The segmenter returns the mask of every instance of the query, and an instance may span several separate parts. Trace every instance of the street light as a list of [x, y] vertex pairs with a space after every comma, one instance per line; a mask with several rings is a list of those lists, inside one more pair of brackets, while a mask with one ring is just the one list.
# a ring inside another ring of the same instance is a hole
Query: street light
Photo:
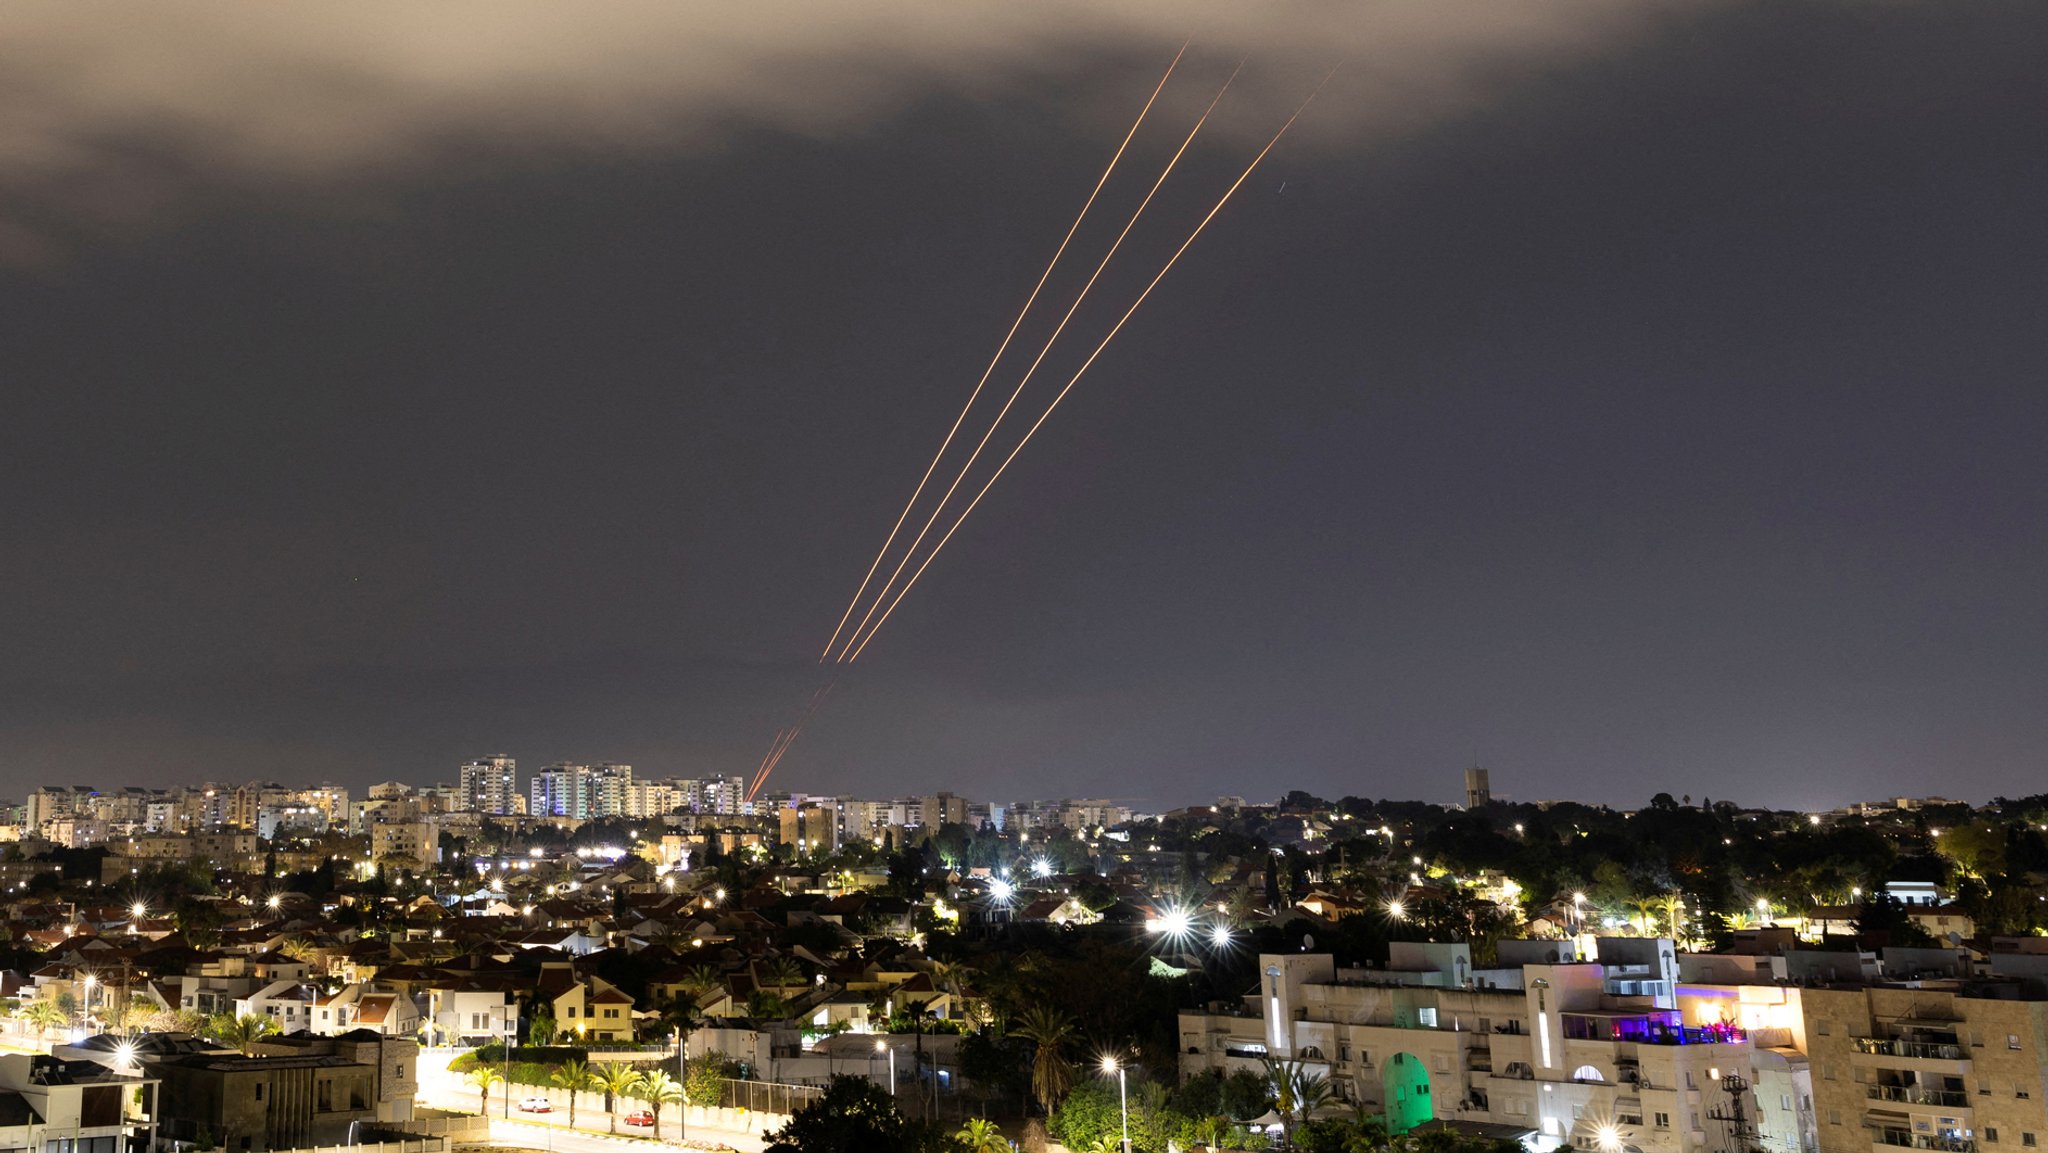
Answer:
[[504, 1098], [503, 1115], [505, 1119], [509, 1120], [510, 1107], [512, 1050], [516, 1041], [517, 1017], [515, 1013], [508, 1013], [505, 1018], [504, 1075]]
[[878, 1039], [875, 1044], [876, 1051], [888, 1053], [889, 1071], [889, 1092], [893, 1099], [896, 1094], [896, 1057], [894, 1049], [885, 1041]]
[[1119, 1090], [1123, 1153], [1131, 1153], [1131, 1148], [1128, 1127], [1128, 1110], [1126, 1076], [1123, 1068], [1114, 1057], [1104, 1057], [1102, 1061], [1102, 1069], [1105, 1075], [1112, 1072], [1116, 1073], [1119, 1083]]
[[[682, 1104], [675, 1109], [681, 1115], [676, 1122], [676, 1134], [685, 1146], [690, 1142], [690, 1056], [682, 1048], [682, 1028], [676, 1028], [676, 1086], [682, 1090]], [[655, 1102], [654, 1108], [662, 1108], [662, 1102]]]

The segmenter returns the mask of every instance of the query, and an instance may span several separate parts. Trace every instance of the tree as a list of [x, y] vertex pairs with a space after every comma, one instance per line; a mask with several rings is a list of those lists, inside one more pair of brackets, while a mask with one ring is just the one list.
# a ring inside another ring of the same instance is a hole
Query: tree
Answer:
[[783, 1128], [770, 1135], [766, 1153], [919, 1153], [934, 1146], [933, 1134], [905, 1119], [887, 1092], [864, 1077], [835, 1075], [820, 1098], [796, 1112]]
[[472, 1069], [467, 1075], [467, 1079], [480, 1092], [480, 1114], [488, 1115], [488, 1099], [491, 1089], [505, 1080], [503, 1074], [496, 1066], [485, 1064]]
[[610, 1131], [615, 1134], [617, 1130], [617, 1100], [631, 1095], [639, 1076], [637, 1072], [624, 1062], [603, 1062], [601, 1070], [592, 1074], [597, 1087], [604, 1092], [605, 1109], [609, 1117]]
[[26, 1001], [17, 1008], [16, 1015], [26, 1023], [36, 1028], [39, 1034], [64, 1025], [68, 1016], [52, 1000], [41, 998]]
[[658, 1069], [636, 1075], [629, 1092], [630, 1096], [647, 1104], [653, 1119], [652, 1136], [655, 1141], [660, 1141], [660, 1117], [662, 1109], [668, 1104], [679, 1104], [685, 1101], [684, 1086], [666, 1072]]
[[543, 1003], [535, 1009], [528, 1026], [528, 1043], [537, 1047], [547, 1046], [554, 1040], [557, 1028], [556, 1021], [548, 1005]]
[[953, 1136], [953, 1140], [967, 1153], [1009, 1153], [1011, 1145], [996, 1125], [982, 1118], [974, 1118], [968, 1120]]
[[1256, 1073], [1240, 1069], [1225, 1076], [1219, 1089], [1221, 1111], [1240, 1123], [1249, 1121], [1264, 1114], [1273, 1103], [1268, 1083]]
[[723, 1053], [708, 1052], [687, 1060], [685, 1072], [686, 1101], [706, 1107], [715, 1107], [722, 1102], [726, 1080], [738, 1078], [740, 1073], [736, 1063]]
[[1035, 1005], [1025, 1010], [1013, 1032], [1035, 1044], [1032, 1072], [1032, 1090], [1045, 1112], [1050, 1115], [1072, 1083], [1072, 1073], [1063, 1050], [1076, 1034], [1072, 1020], [1058, 1011], [1042, 1005]]
[[268, 1015], [250, 1014], [237, 1015], [221, 1013], [208, 1018], [205, 1033], [219, 1043], [233, 1047], [248, 1055], [255, 1042], [266, 1036], [278, 1031], [277, 1021]]
[[550, 1082], [569, 1093], [568, 1120], [570, 1127], [574, 1128], [578, 1093], [596, 1088], [596, 1077], [583, 1059], [571, 1059], [550, 1073]]
[[782, 956], [770, 961], [763, 969], [761, 980], [763, 986], [779, 991], [787, 989], [801, 989], [806, 983], [802, 968], [793, 957]]
[[1286, 1142], [1291, 1144], [1295, 1127], [1304, 1122], [1331, 1099], [1333, 1092], [1326, 1076], [1308, 1071], [1301, 1061], [1281, 1062], [1268, 1057], [1264, 1059], [1268, 1080], [1272, 1088], [1276, 1111], [1280, 1113]]

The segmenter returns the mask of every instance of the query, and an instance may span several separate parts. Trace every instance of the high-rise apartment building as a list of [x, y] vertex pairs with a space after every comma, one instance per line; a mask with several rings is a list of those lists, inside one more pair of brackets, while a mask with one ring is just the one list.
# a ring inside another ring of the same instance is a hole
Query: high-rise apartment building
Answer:
[[633, 783], [633, 770], [631, 765], [613, 763], [602, 763], [591, 767], [586, 777], [585, 796], [586, 816], [592, 818], [620, 817], [629, 815], [629, 792]]
[[493, 754], [466, 762], [460, 769], [460, 786], [464, 807], [469, 811], [492, 815], [509, 815], [514, 812], [517, 789], [516, 759], [504, 754]]
[[555, 763], [541, 767], [530, 783], [529, 814], [536, 816], [581, 818], [585, 816], [585, 781], [589, 766], [565, 763]]

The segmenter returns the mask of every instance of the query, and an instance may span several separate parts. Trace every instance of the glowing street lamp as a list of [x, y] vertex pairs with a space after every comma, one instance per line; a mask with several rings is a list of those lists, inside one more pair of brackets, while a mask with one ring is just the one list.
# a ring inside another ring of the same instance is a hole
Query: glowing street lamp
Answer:
[[147, 907], [145, 903], [139, 900], [132, 905], [130, 910], [131, 916], [135, 919], [142, 919], [147, 917]]
[[1404, 920], [1406, 915], [1405, 903], [1398, 899], [1388, 901], [1386, 908], [1389, 917], [1394, 920]]
[[878, 1039], [875, 1043], [875, 1048], [878, 1053], [883, 1052], [888, 1053], [889, 1073], [889, 1089], [892, 1099], [896, 1094], [896, 1058], [894, 1049], [884, 1040]]
[[1128, 1128], [1128, 1108], [1126, 1074], [1123, 1068], [1115, 1058], [1107, 1056], [1102, 1059], [1102, 1069], [1105, 1075], [1114, 1072], [1118, 1078], [1122, 1135], [1122, 1153], [1132, 1153]]
[[1233, 937], [1230, 927], [1225, 924], [1218, 924], [1212, 928], [1210, 935], [1212, 945], [1218, 950], [1229, 949], [1233, 943]]
[[1597, 1147], [1604, 1153], [1620, 1153], [1622, 1146], [1619, 1128], [1613, 1122], [1603, 1122], [1596, 1127], [1594, 1136]]

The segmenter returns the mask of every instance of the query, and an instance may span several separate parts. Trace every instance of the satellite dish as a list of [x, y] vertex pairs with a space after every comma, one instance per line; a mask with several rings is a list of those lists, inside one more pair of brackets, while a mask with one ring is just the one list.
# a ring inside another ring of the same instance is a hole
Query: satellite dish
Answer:
[[1304, 934], [1303, 941], [1303, 950], [1306, 951], [1314, 948], [1315, 940], [1312, 934]]

